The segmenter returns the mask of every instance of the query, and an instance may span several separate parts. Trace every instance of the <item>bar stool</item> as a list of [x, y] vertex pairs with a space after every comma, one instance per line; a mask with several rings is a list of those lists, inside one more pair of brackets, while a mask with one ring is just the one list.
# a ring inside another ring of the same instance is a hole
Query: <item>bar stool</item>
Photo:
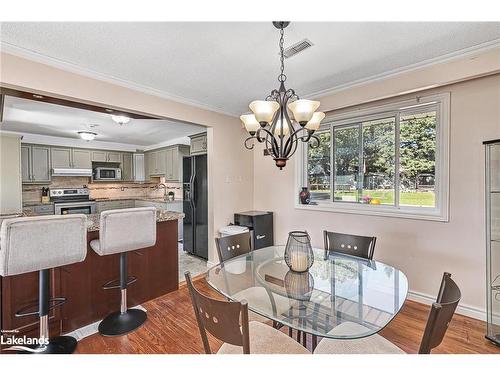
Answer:
[[[19, 348], [22, 353], [73, 354], [78, 342], [73, 337], [63, 336], [49, 338], [49, 328], [48, 315], [50, 310], [65, 303], [67, 298], [61, 297], [50, 299], [50, 286], [49, 269], [83, 261], [87, 253], [87, 233], [86, 216], [81, 214], [74, 215], [25, 217], [5, 219], [1, 224], [0, 239], [0, 276], [12, 276], [37, 271], [39, 272], [39, 299], [37, 304], [24, 307], [16, 313], [16, 317], [38, 315], [40, 323], [39, 345], [27, 346], [31, 351]], [[37, 305], [38, 311], [30, 311]], [[48, 344], [45, 343], [48, 338]]]
[[152, 206], [139, 208], [108, 210], [101, 213], [100, 220], [100, 234], [99, 239], [90, 242], [90, 246], [98, 255], [103, 256], [120, 253], [120, 274], [119, 285], [111, 286], [116, 281], [110, 281], [103, 286], [104, 289], [121, 288], [121, 298], [120, 311], [112, 313], [102, 320], [98, 327], [98, 331], [105, 336], [121, 336], [138, 328], [147, 320], [147, 314], [139, 309], [127, 309], [127, 285], [136, 282], [135, 278], [128, 278], [127, 271], [127, 252], [154, 246], [156, 242], [156, 209]]

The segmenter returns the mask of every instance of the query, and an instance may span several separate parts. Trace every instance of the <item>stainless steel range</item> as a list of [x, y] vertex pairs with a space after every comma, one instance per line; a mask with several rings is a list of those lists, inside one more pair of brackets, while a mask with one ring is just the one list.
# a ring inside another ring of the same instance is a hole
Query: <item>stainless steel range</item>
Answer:
[[89, 192], [88, 188], [63, 188], [59, 189], [49, 189], [50, 200], [54, 202], [55, 215], [77, 214], [91, 214], [96, 212], [96, 202], [89, 198]]

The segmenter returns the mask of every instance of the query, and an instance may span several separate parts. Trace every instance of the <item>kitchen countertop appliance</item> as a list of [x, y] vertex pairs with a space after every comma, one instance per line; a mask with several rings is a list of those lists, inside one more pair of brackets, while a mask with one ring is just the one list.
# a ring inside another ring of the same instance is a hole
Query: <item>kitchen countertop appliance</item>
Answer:
[[75, 214], [93, 214], [96, 210], [96, 202], [89, 197], [89, 188], [58, 188], [49, 190], [50, 199], [54, 204], [54, 212], [56, 215]]
[[121, 180], [122, 178], [122, 172], [120, 168], [102, 167], [96, 167], [93, 171], [93, 179], [97, 181], [110, 181]]

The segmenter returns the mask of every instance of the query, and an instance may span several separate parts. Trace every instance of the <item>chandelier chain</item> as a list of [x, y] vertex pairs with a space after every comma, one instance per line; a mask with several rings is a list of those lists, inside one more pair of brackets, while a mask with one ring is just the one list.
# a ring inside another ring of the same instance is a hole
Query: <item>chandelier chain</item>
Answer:
[[279, 43], [280, 53], [280, 76], [279, 74], [278, 79], [281, 83], [282, 82], [286, 81], [286, 76], [284, 73], [284, 30], [282, 27], [280, 30], [280, 39]]

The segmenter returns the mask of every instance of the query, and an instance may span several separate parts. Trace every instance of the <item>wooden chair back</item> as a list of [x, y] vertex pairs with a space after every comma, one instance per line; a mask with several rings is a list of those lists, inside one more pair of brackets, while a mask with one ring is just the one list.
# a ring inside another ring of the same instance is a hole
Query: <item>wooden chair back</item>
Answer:
[[194, 287], [190, 274], [187, 270], [185, 277], [190, 294], [194, 310], [206, 354], [212, 354], [208, 339], [207, 332], [216, 338], [230, 344], [243, 347], [243, 354], [250, 354], [249, 329], [248, 310], [247, 301], [236, 302], [216, 300], [201, 293]]
[[461, 298], [461, 292], [458, 286], [451, 278], [451, 274], [446, 272], [445, 271], [441, 284], [436, 302], [432, 304], [431, 310], [427, 321], [424, 333], [419, 350], [419, 354], [429, 354], [432, 349], [440, 345], [442, 341], [459, 302]]
[[371, 237], [347, 234], [324, 231], [324, 240], [325, 258], [330, 251], [359, 257], [371, 260], [372, 261], [376, 242], [376, 237]]
[[246, 232], [242, 233], [225, 237], [215, 238], [216, 246], [219, 258], [220, 264], [230, 259], [240, 255], [247, 254], [253, 250], [252, 232]]

